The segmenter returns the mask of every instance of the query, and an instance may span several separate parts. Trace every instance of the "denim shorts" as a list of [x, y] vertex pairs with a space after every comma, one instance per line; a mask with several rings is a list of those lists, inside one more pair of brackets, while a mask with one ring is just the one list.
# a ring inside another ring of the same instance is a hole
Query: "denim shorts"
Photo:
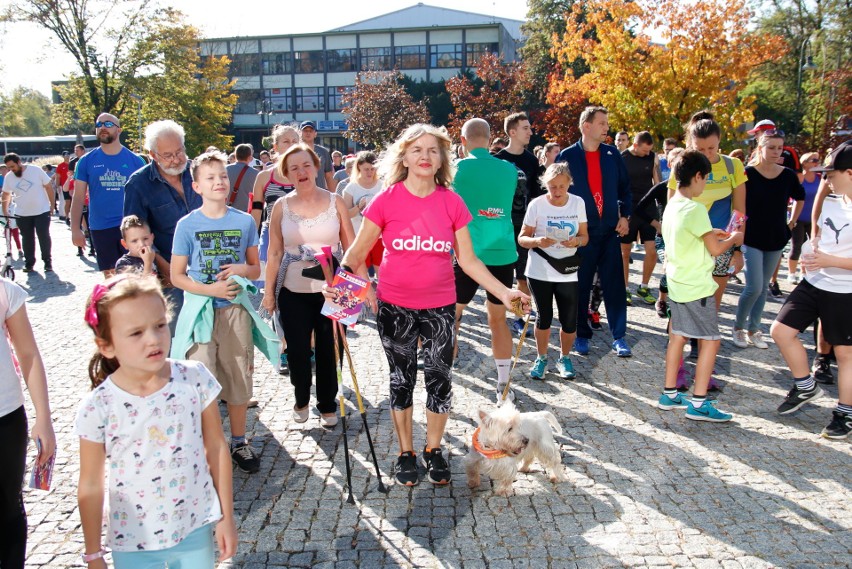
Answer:
[[167, 549], [148, 551], [112, 552], [113, 561], [115, 569], [162, 569], [166, 567], [170, 569], [213, 569], [215, 561], [215, 551], [213, 533], [214, 524], [210, 523], [197, 529], [192, 532], [178, 544]]

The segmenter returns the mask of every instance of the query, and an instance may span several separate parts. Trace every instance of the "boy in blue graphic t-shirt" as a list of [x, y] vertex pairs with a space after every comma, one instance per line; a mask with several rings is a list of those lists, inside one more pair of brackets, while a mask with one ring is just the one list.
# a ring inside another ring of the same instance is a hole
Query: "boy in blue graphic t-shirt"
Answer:
[[[227, 402], [231, 428], [231, 456], [236, 465], [247, 473], [259, 470], [259, 459], [246, 441], [246, 411], [253, 392], [253, 348], [251, 315], [242, 305], [232, 302], [241, 291], [241, 286], [230, 277], [238, 276], [250, 280], [259, 278], [258, 234], [252, 217], [227, 205], [230, 186], [226, 169], [227, 157], [219, 152], [208, 152], [192, 161], [193, 189], [202, 196], [202, 206], [180, 219], [175, 228], [171, 265], [171, 280], [174, 285], [191, 294], [212, 298], [215, 311], [210, 342], [194, 344], [186, 354], [188, 358], [204, 363], [222, 385], [221, 398]], [[183, 310], [190, 304], [191, 296], [187, 295]]]

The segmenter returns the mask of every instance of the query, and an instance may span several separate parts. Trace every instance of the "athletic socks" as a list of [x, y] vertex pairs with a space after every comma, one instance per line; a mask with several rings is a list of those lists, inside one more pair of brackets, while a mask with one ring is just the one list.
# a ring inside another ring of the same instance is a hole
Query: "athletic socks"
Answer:
[[664, 394], [669, 397], [673, 399], [677, 396], [678, 392], [676, 388], [674, 389], [665, 388], [663, 391]]
[[836, 411], [840, 413], [844, 414], [848, 416], [852, 416], [852, 405], [847, 405], [838, 403], [836, 407]]
[[706, 399], [706, 396], [703, 396], [699, 397], [693, 396], [691, 399], [691, 403], [695, 409], [697, 409], [701, 407], [704, 403]]
[[232, 436], [230, 445], [232, 450], [237, 447], [246, 443], [246, 437], [244, 436]]
[[795, 383], [796, 387], [799, 391], [810, 391], [814, 389], [815, 385], [815, 381], [812, 375], [807, 376], [802, 378], [794, 378]]
[[641, 288], [649, 288], [649, 283], [645, 282], [644, 282], [640, 284]]
[[511, 368], [511, 359], [495, 359], [495, 363], [497, 368], [497, 381], [498, 385], [505, 385], [508, 381]]

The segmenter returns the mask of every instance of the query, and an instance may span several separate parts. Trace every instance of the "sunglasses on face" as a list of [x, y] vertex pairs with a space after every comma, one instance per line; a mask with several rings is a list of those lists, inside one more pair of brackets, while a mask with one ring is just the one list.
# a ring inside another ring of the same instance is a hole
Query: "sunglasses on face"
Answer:
[[120, 125], [119, 124], [112, 121], [99, 121], [95, 123], [96, 128], [100, 128], [104, 127], [109, 128], [119, 127]]
[[769, 130], [762, 131], [760, 134], [764, 136], [777, 137], [784, 137], [785, 135], [784, 131], [777, 129], [767, 129]]

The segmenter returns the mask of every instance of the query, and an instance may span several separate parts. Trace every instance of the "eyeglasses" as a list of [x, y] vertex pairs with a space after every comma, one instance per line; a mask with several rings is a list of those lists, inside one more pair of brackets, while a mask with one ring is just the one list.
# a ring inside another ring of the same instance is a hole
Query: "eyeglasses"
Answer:
[[120, 127], [120, 125], [119, 124], [112, 121], [97, 121], [95, 124], [96, 128], [100, 128], [104, 127], [109, 128]]
[[173, 153], [167, 153], [163, 154], [156, 152], [154, 152], [158, 157], [164, 161], [171, 162], [175, 160], [186, 156], [185, 152], [185, 148], [182, 148], [177, 151]]

